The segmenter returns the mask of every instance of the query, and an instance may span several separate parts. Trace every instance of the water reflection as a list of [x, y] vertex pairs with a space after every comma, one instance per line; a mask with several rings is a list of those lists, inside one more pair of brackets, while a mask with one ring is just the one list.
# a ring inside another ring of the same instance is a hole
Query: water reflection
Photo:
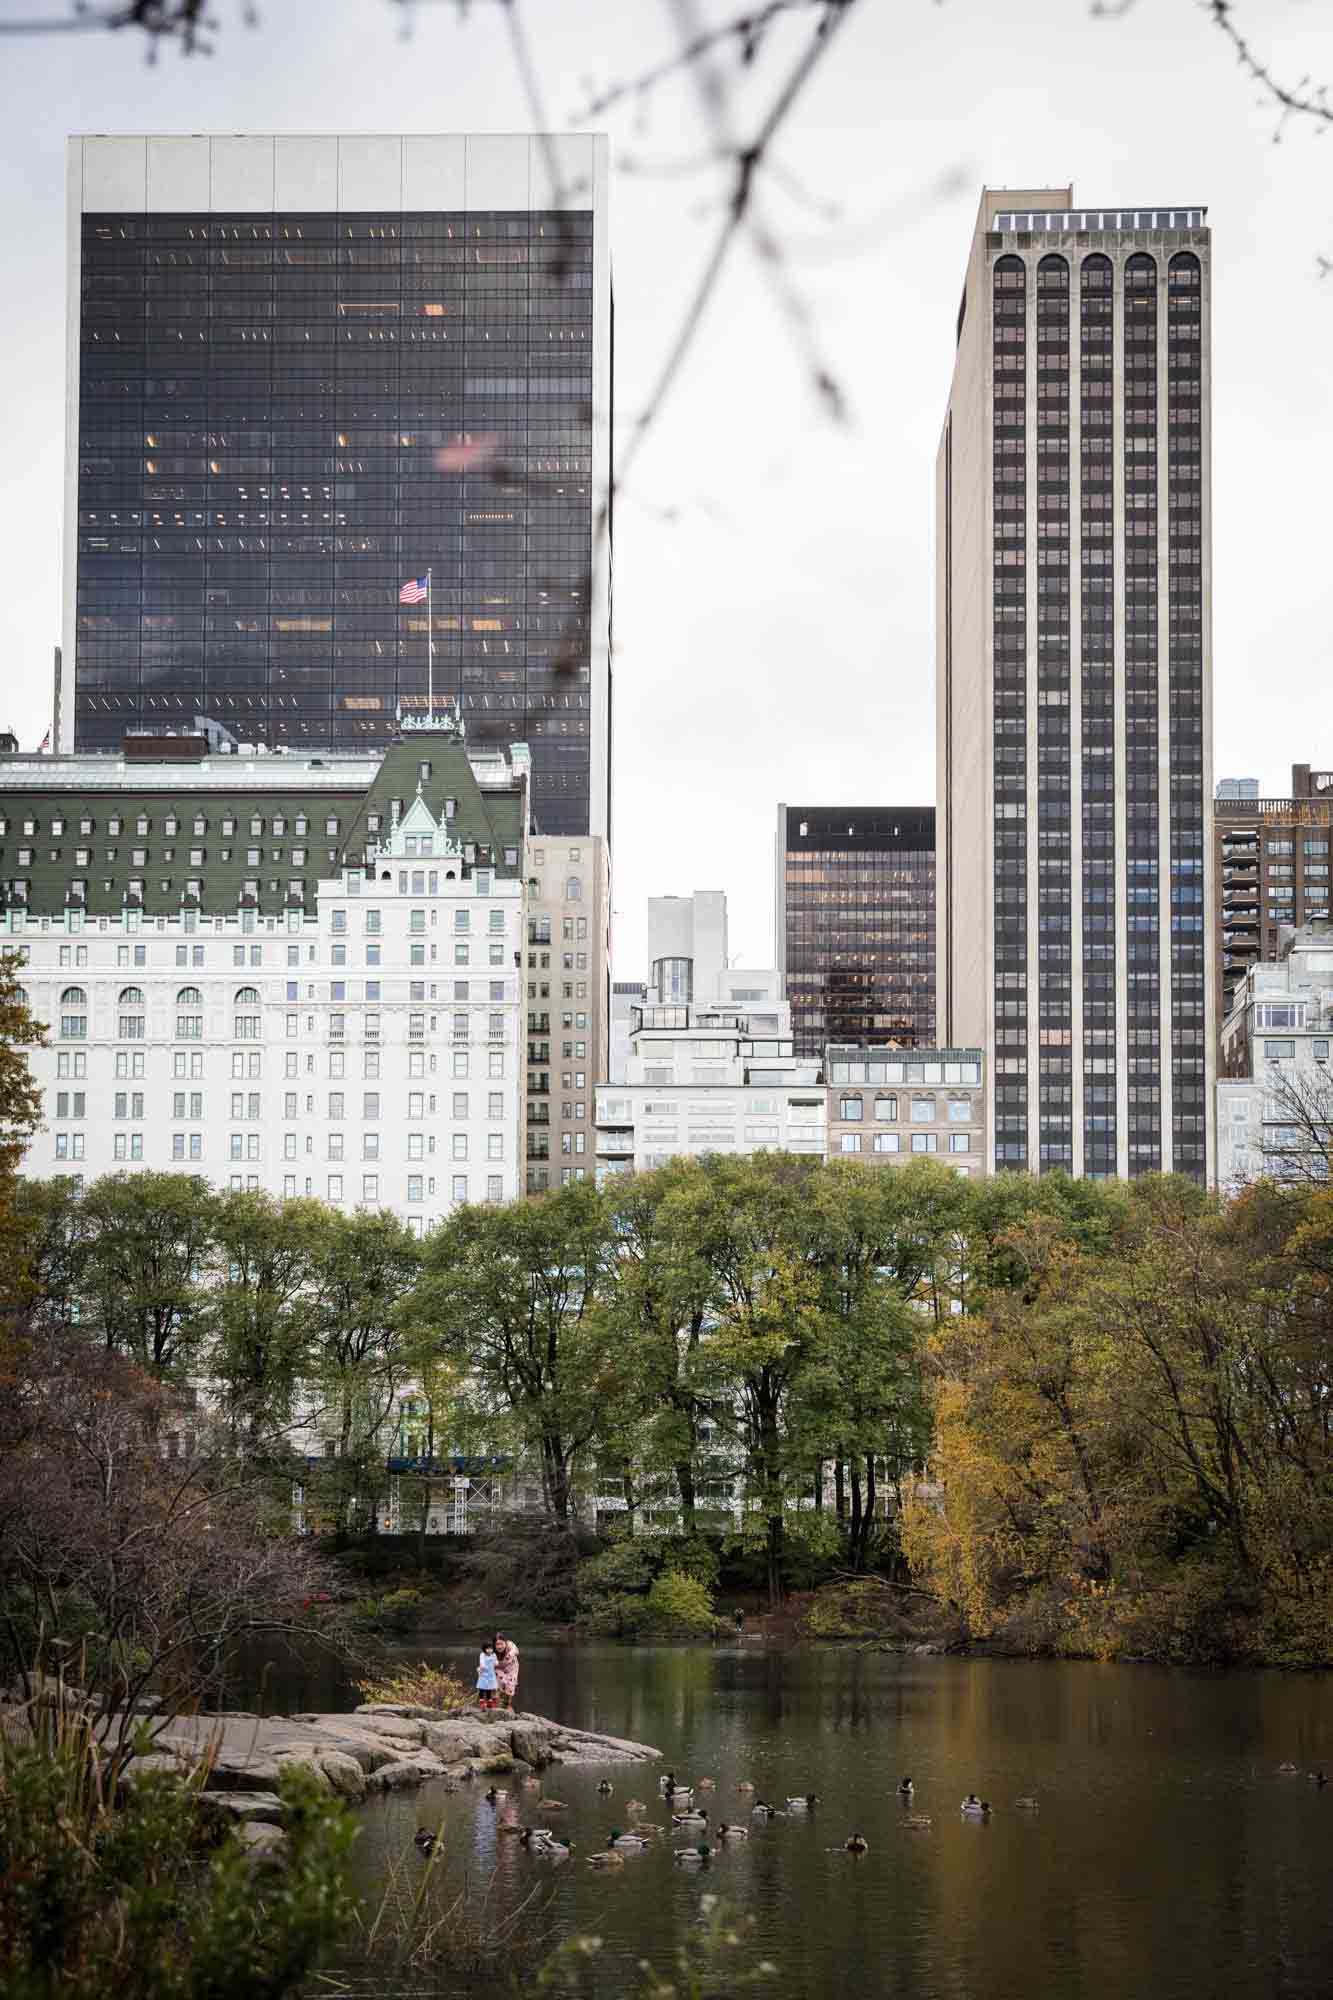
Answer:
[[[747, 1778], [770, 1800], [814, 1789], [824, 1800], [815, 1815], [759, 1825], [701, 1875], [687, 1875], [654, 1850], [605, 1875], [572, 1863], [549, 1872], [558, 1924], [597, 1931], [606, 1941], [597, 1992], [623, 1996], [641, 1957], [662, 1965], [696, 1919], [701, 1893], [719, 1890], [757, 1918], [756, 1949], [780, 1965], [780, 2000], [857, 1990], [927, 2000], [1135, 2000], [1225, 1994], [1232, 2000], [1296, 2000], [1333, 1991], [1333, 1786], [1319, 1792], [1303, 1772], [1333, 1762], [1333, 1685], [1327, 1677], [1194, 1677], [1139, 1668], [891, 1658], [848, 1651], [766, 1654], [754, 1649], [552, 1647], [523, 1646], [522, 1706], [659, 1745], [679, 1773], [717, 1778], [717, 1793], [701, 1801], [720, 1819], [748, 1815]], [[446, 1796], [440, 1788], [378, 1800], [363, 1812], [355, 1866], [368, 1889], [409, 1845], [415, 1825], [445, 1816], [447, 1880], [500, 1872], [498, 1895], [519, 1899], [545, 1865], [496, 1832], [497, 1813], [535, 1819], [534, 1794], [515, 1791], [499, 1809], [484, 1803], [485, 1781]], [[654, 1779], [630, 1766], [613, 1772], [614, 1798], [596, 1795], [597, 1771], [560, 1770], [554, 1789], [571, 1807], [560, 1823], [583, 1851], [601, 1845], [635, 1791], [662, 1820]], [[276, 1706], [322, 1706], [305, 1668], [297, 1692], [271, 1680]], [[963, 1821], [958, 1800], [974, 1788], [997, 1804], [990, 1822]], [[852, 1829], [865, 1833], [871, 1852], [857, 1859], [839, 1851]], [[912, 1773], [917, 1791], [906, 1807], [895, 1792], [901, 1774]], [[908, 1830], [907, 1815], [930, 1815], [929, 1829]], [[1013, 1806], [1028, 1794], [1040, 1801], [1035, 1814]]]

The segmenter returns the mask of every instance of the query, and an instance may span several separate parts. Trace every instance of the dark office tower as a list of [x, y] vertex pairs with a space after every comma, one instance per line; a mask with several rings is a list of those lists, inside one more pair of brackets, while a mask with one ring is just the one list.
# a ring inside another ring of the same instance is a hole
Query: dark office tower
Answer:
[[935, 1031], [935, 823], [935, 808], [804, 808], [778, 805], [776, 868], [776, 945], [778, 969], [791, 1010], [795, 1055], [820, 1056], [828, 1042], [931, 1045]]
[[981, 1045], [991, 1094], [988, 1164], [1102, 1177], [1171, 1169], [1204, 1180], [1210, 1158], [1214, 1056], [1211, 875], [1210, 237], [1204, 209], [1075, 209], [1072, 188], [984, 193], [957, 322], [957, 358], [938, 462], [939, 1041]]
[[610, 731], [609, 538], [602, 530], [609, 448], [611, 329], [604, 141], [597, 137], [82, 137], [69, 142], [69, 354], [62, 748], [117, 748], [128, 731], [186, 728], [201, 714], [268, 750], [379, 749], [405, 724], [459, 704], [471, 746], [530, 744], [535, 820], [550, 835], [608, 831]]

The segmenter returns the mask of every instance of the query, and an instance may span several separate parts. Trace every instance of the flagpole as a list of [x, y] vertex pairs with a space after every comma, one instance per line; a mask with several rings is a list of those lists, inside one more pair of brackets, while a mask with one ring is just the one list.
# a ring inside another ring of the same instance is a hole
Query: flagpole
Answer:
[[433, 718], [433, 615], [432, 592], [432, 569], [428, 566], [427, 579], [428, 634], [428, 699], [427, 722]]

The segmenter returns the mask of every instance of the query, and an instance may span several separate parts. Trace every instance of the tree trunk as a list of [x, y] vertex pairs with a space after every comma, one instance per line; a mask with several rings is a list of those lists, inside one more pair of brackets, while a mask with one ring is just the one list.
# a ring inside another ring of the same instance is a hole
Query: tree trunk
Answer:
[[853, 1571], [859, 1571], [861, 1564], [862, 1536], [862, 1493], [859, 1466], [855, 1460], [850, 1466], [851, 1508], [848, 1542], [849, 1563]]
[[839, 1457], [834, 1464], [835, 1492], [835, 1503], [836, 1517], [840, 1525], [845, 1521], [846, 1512], [845, 1470], [843, 1460]]
[[816, 1462], [813, 1479], [812, 1497], [814, 1510], [818, 1513], [823, 1513], [823, 1460]]
[[784, 1521], [781, 1512], [769, 1517], [767, 1528], [767, 1581], [769, 1606], [771, 1611], [780, 1610], [783, 1599], [783, 1573]]
[[693, 1462], [687, 1459], [677, 1462], [674, 1469], [681, 1504], [682, 1532], [687, 1536], [694, 1536], [696, 1524], [696, 1492]]

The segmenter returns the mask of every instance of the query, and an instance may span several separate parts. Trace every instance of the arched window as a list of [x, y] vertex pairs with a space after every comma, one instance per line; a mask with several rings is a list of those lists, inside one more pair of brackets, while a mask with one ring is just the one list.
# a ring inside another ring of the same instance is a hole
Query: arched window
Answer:
[[177, 996], [176, 1039], [195, 1040], [203, 1038], [203, 1013], [190, 1011], [178, 1011], [184, 1009], [192, 1010], [202, 1008], [202, 994], [198, 988], [187, 986], [179, 990]]
[[1038, 287], [1042, 290], [1060, 290], [1067, 289], [1069, 280], [1069, 268], [1067, 260], [1062, 255], [1051, 253], [1042, 257], [1038, 267]]
[[234, 1017], [234, 1038], [256, 1040], [260, 1038], [261, 1029], [260, 998], [257, 989], [248, 986], [237, 990], [235, 997], [236, 1008], [253, 1009], [257, 1011], [237, 1012]]
[[61, 993], [61, 1037], [68, 1039], [87, 1039], [87, 997], [84, 989], [72, 985]]
[[566, 880], [565, 891], [565, 900], [576, 901], [581, 900], [582, 890], [581, 878], [577, 876], [571, 876]]
[[234, 997], [236, 1005], [260, 1005], [260, 996], [258, 990], [249, 986], [238, 989]]
[[896, 1093], [881, 1093], [876, 1094], [874, 1105], [874, 1116], [878, 1121], [896, 1121], [898, 1117], [898, 1099]]
[[142, 990], [134, 985], [121, 990], [118, 1002], [118, 1037], [125, 1040], [145, 1038], [144, 996]]
[[839, 1101], [839, 1118], [843, 1120], [860, 1121], [863, 1116], [863, 1106], [860, 1094], [842, 1094]]
[[1170, 289], [1174, 292], [1182, 290], [1198, 290], [1201, 285], [1201, 270], [1198, 258], [1193, 252], [1180, 252], [1170, 259], [1168, 280]]
[[1111, 261], [1105, 254], [1096, 253], [1083, 258], [1080, 267], [1080, 282], [1083, 293], [1111, 292], [1113, 283], [1113, 273]]

